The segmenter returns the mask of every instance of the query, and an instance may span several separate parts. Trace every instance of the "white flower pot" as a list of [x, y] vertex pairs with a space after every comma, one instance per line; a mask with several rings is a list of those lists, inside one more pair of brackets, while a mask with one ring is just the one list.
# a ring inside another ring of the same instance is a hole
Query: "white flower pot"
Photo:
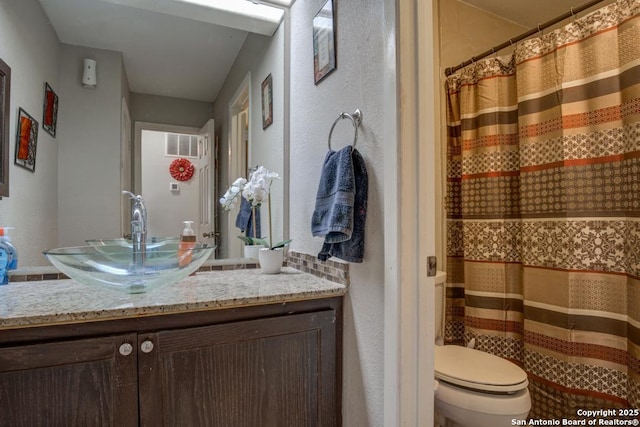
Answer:
[[280, 248], [272, 250], [266, 248], [262, 248], [259, 252], [259, 260], [262, 273], [269, 274], [275, 274], [280, 272], [281, 270], [284, 259], [284, 251]]
[[262, 245], [245, 245], [244, 248], [244, 258], [247, 258], [258, 259], [258, 254], [260, 250], [261, 249], [265, 247]]

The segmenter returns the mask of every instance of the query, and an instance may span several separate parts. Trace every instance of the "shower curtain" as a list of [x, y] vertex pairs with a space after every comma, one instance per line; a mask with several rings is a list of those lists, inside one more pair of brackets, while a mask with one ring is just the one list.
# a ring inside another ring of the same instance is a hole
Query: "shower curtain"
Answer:
[[531, 418], [581, 418], [576, 410], [618, 407], [640, 407], [640, 0], [620, 0], [563, 27], [515, 46], [513, 55], [489, 58], [472, 64], [447, 79], [447, 310], [446, 341], [465, 345], [474, 339], [475, 347], [516, 362], [528, 372], [533, 403]]

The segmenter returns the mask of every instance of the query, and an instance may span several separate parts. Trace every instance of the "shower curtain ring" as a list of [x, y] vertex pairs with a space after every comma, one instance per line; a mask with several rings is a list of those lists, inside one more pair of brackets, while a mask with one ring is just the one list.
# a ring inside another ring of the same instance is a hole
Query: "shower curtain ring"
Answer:
[[572, 18], [572, 22], [575, 22], [577, 18], [577, 17], [574, 11], [574, 7], [572, 6], [570, 9], [571, 16]]

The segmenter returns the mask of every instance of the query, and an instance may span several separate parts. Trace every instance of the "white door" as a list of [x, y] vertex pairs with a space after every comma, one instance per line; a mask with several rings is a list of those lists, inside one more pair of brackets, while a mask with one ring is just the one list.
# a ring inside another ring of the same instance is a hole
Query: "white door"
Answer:
[[[232, 116], [232, 123], [229, 156], [229, 183], [233, 183], [237, 178], [242, 177], [247, 178], [247, 137], [248, 133], [246, 127], [248, 124], [248, 110], [242, 110]], [[239, 209], [240, 203], [236, 203], [236, 207], [229, 212], [228, 228], [227, 232], [229, 249], [228, 257], [233, 258], [238, 258], [242, 257], [243, 249], [242, 242], [235, 237], [241, 233], [235, 226], [235, 222]]]
[[212, 177], [216, 175], [212, 168], [212, 162], [214, 157], [212, 154], [214, 131], [214, 122], [211, 118], [200, 131], [198, 138], [198, 163], [199, 197], [198, 240], [203, 243], [217, 244], [217, 234], [215, 228], [215, 220], [212, 207], [212, 195], [216, 190], [212, 188], [213, 182]]
[[[122, 100], [121, 121], [121, 138], [120, 161], [120, 181], [121, 191], [133, 191], [132, 186], [132, 168], [131, 164], [132, 150], [132, 124], [126, 100], [123, 96]], [[130, 219], [131, 201], [126, 197], [120, 197], [121, 209], [121, 235], [130, 234]]]
[[[227, 180], [229, 186], [239, 177], [247, 178], [247, 144], [250, 139], [251, 131], [249, 124], [249, 112], [251, 108], [250, 84], [251, 76], [249, 72], [234, 95], [229, 105], [229, 115], [231, 118], [231, 124], [228, 143], [228, 173]], [[230, 258], [239, 258], [243, 256], [243, 246], [241, 240], [236, 237], [241, 233], [235, 226], [235, 223], [239, 208], [240, 203], [237, 203], [235, 208], [225, 214], [226, 218], [223, 220], [227, 225], [225, 231], [225, 235], [221, 242], [224, 247], [223, 251]]]

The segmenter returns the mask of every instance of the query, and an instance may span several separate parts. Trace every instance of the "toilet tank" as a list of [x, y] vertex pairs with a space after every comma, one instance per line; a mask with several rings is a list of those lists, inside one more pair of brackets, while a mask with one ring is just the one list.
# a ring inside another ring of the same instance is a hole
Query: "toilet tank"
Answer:
[[446, 308], [446, 272], [442, 271], [438, 271], [435, 277], [435, 290], [434, 294], [435, 298], [434, 304], [435, 308], [435, 343], [441, 346], [444, 342], [444, 332]]

